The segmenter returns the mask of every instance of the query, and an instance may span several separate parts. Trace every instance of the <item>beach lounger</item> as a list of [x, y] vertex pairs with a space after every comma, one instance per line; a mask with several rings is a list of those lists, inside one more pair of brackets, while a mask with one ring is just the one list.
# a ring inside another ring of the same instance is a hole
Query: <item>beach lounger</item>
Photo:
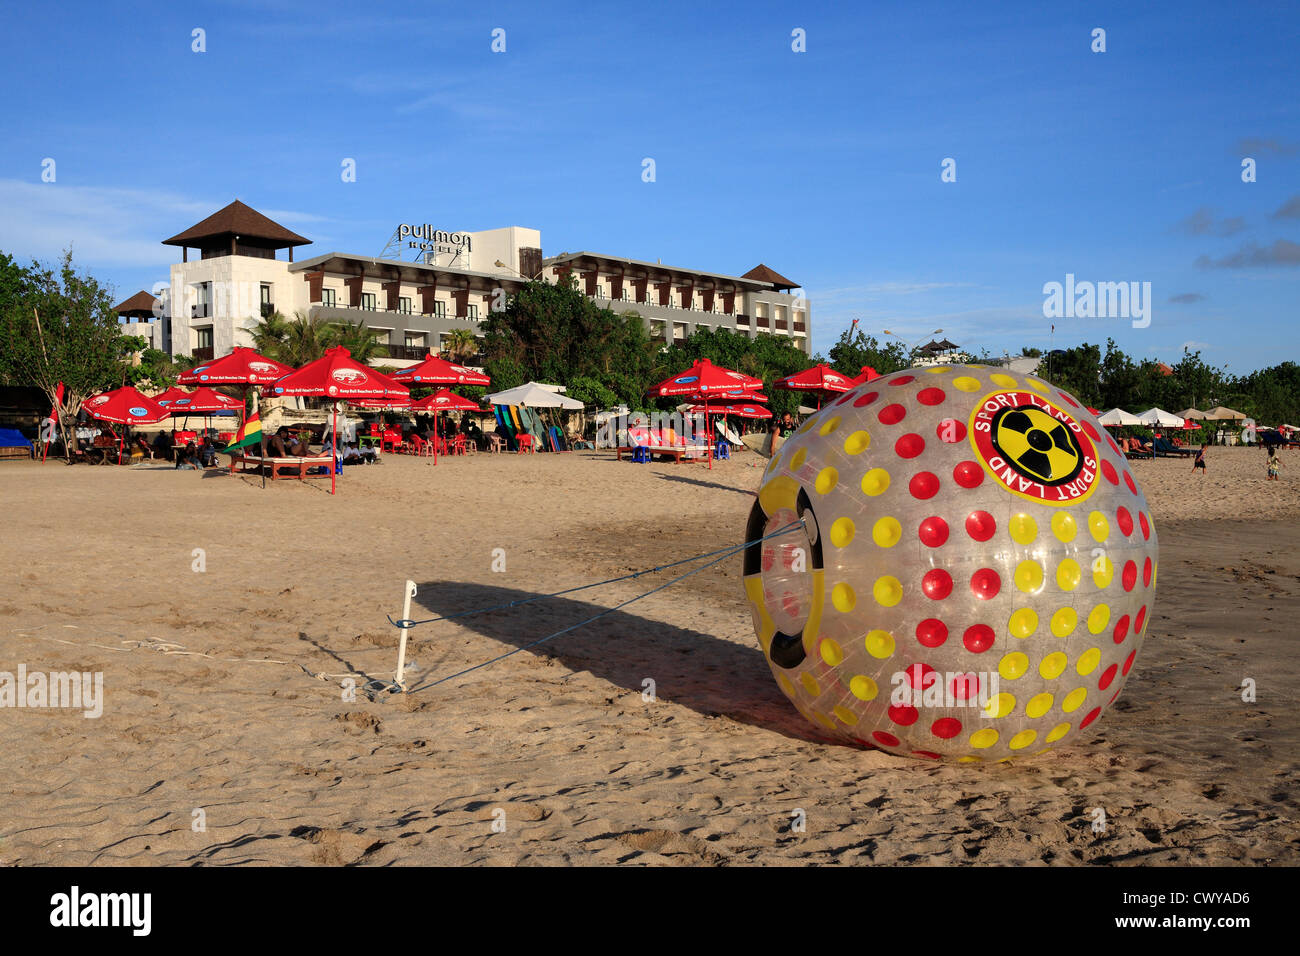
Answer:
[[1153, 446], [1154, 454], [1161, 457], [1171, 457], [1176, 456], [1182, 458], [1189, 457], [1192, 453], [1189, 449], [1176, 447], [1168, 439], [1162, 438], [1158, 438], [1153, 440]]
[[[296, 475], [300, 480], [310, 477], [328, 477], [335, 461], [331, 455], [320, 455], [304, 457], [279, 457], [238, 454], [231, 454], [230, 473], [234, 474], [238, 465], [244, 466], [240, 471], [247, 472], [250, 467], [256, 471], [266, 466], [269, 470], [271, 479], [276, 480], [282, 474]], [[324, 468], [323, 474], [309, 474], [309, 469]]]

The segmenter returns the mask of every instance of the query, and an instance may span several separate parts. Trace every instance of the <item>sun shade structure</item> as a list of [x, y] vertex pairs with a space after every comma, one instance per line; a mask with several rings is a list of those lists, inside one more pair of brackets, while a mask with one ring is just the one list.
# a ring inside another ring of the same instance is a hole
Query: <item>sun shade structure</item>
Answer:
[[447, 361], [428, 352], [425, 359], [418, 364], [401, 369], [392, 376], [394, 380], [407, 385], [454, 385], [487, 386], [491, 384], [488, 376], [469, 368]]
[[188, 248], [199, 248], [203, 259], [235, 254], [269, 258], [273, 258], [276, 249], [288, 248], [291, 262], [295, 246], [310, 244], [309, 240], [277, 223], [237, 199], [230, 204], [186, 230], [166, 240], [162, 244], [183, 247], [183, 261], [188, 261]]
[[[355, 399], [378, 400], [409, 399], [409, 392], [406, 387], [375, 370], [353, 359], [348, 349], [342, 346], [336, 346], [327, 350], [324, 356], [281, 378], [270, 389], [277, 396], [323, 397], [333, 400], [336, 404], [332, 417], [332, 448], [337, 449], [337, 403]], [[336, 493], [337, 468], [331, 463], [331, 494]]]
[[1183, 428], [1184, 417], [1179, 416], [1157, 408], [1150, 408], [1137, 416], [1141, 423], [1145, 425], [1178, 428]]
[[1203, 414], [1203, 420], [1216, 421], [1226, 421], [1245, 420], [1248, 416], [1242, 413], [1223, 406], [1216, 406]]
[[773, 387], [786, 390], [813, 391], [843, 393], [854, 388], [853, 379], [834, 370], [823, 364], [817, 364], [806, 370], [787, 376], [776, 381]]
[[776, 288], [786, 290], [800, 288], [799, 284], [783, 276], [764, 264], [761, 263], [741, 276], [745, 278], [769, 283]]
[[203, 364], [178, 375], [177, 379], [178, 385], [270, 385], [292, 372], [292, 368], [258, 353], [253, 349], [245, 347], [235, 347], [230, 354]]
[[[722, 399], [725, 393], [730, 393], [729, 399], [733, 400], [738, 389], [741, 393], [740, 401], [753, 401], [753, 398], [744, 397], [744, 393], [753, 391], [764, 386], [761, 379], [715, 365], [705, 357], [698, 360], [683, 372], [664, 381], [650, 390], [650, 394], [658, 397], [686, 396], [705, 403], [706, 408], [714, 398]], [[712, 469], [713, 443], [708, 441], [708, 465]]]
[[1176, 414], [1185, 419], [1190, 419], [1196, 421], [1204, 420], [1206, 417], [1206, 413], [1194, 408], [1189, 407]]
[[481, 411], [480, 403], [454, 393], [447, 389], [442, 389], [437, 392], [414, 402], [410, 406], [413, 411], [431, 412], [446, 411]]
[[510, 405], [534, 408], [558, 408], [572, 410], [580, 410], [585, 407], [583, 402], [570, 398], [534, 382], [529, 382], [515, 388], [485, 396], [485, 401], [495, 405]]
[[[126, 386], [112, 391], [89, 397], [82, 403], [82, 407], [90, 416], [105, 422], [128, 425], [156, 424], [169, 416], [169, 411], [131, 386]], [[122, 457], [122, 442], [119, 438], [119, 465]]]
[[244, 405], [240, 400], [220, 393], [209, 387], [200, 387], [191, 392], [174, 387], [153, 399], [160, 405], [168, 409], [173, 416], [193, 414], [205, 414], [242, 411]]
[[1128, 426], [1139, 426], [1145, 424], [1139, 417], [1119, 408], [1114, 408], [1098, 416], [1098, 421], [1105, 426], [1109, 427]]
[[119, 316], [124, 317], [147, 319], [161, 315], [160, 301], [154, 296], [142, 290], [113, 308]]

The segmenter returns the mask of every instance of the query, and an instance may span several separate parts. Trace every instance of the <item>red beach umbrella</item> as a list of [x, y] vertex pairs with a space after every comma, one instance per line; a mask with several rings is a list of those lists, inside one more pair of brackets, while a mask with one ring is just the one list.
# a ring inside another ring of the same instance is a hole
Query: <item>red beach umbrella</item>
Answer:
[[[90, 397], [82, 403], [82, 407], [90, 416], [105, 422], [128, 425], [156, 424], [169, 416], [169, 411], [131, 386], [125, 386], [117, 389]], [[119, 437], [119, 465], [122, 457], [122, 439]]]
[[230, 354], [196, 367], [177, 376], [178, 385], [269, 385], [293, 371], [290, 367], [260, 354], [250, 347], [235, 347]]
[[428, 352], [425, 359], [418, 364], [398, 371], [391, 377], [396, 381], [409, 385], [459, 385], [488, 386], [492, 383], [487, 375], [447, 361]]
[[759, 405], [738, 405], [730, 404], [715, 406], [696, 406], [690, 410], [692, 414], [699, 414], [732, 415], [743, 418], [756, 419], [769, 419], [773, 416], [770, 410]]
[[456, 394], [444, 388], [435, 393], [411, 403], [411, 409], [424, 412], [453, 411], [477, 411], [481, 409], [480, 403]]
[[[707, 409], [711, 399], [720, 393], [755, 390], [763, 386], [762, 380], [739, 372], [715, 365], [705, 357], [697, 360], [686, 370], [662, 382], [651, 390], [651, 394], [662, 397], [677, 396], [688, 396], [695, 400], [703, 400]], [[710, 470], [712, 466], [713, 441], [710, 434], [708, 442], [708, 457]]]
[[810, 368], [783, 378], [774, 383], [774, 387], [778, 389], [814, 392], [818, 393], [818, 407], [827, 395], [847, 392], [856, 386], [854, 380], [837, 372], [823, 364], [816, 364]]
[[[327, 350], [324, 356], [276, 380], [271, 389], [276, 396], [326, 397], [334, 401], [404, 399], [410, 396], [406, 387], [372, 368], [352, 359], [349, 350], [342, 346], [336, 346]], [[334, 413], [332, 428], [333, 439], [332, 447], [337, 448], [337, 412]], [[331, 494], [336, 492], [336, 468], [331, 465]]]
[[863, 365], [859, 375], [852, 378], [851, 380], [853, 387], [866, 383], [880, 376], [873, 367]]

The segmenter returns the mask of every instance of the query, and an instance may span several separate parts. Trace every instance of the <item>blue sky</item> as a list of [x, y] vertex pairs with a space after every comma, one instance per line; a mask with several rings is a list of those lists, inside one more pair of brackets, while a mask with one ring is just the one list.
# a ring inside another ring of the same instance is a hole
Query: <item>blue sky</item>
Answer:
[[[1050, 344], [1042, 285], [1065, 279], [1151, 282], [1151, 326], [1116, 318], [1056, 319], [1056, 346], [1113, 338], [1130, 353], [1176, 359], [1185, 343], [1235, 373], [1300, 357], [1300, 9], [1295, 4], [911, 3], [396, 4], [253, 0], [227, 3], [9, 5], [0, 50], [6, 108], [0, 140], [0, 248], [23, 259], [53, 259], [70, 244], [78, 262], [127, 295], [165, 279], [178, 250], [158, 244], [237, 197], [314, 240], [300, 255], [335, 250], [376, 256], [399, 221], [428, 222], [450, 229], [541, 228], [546, 255], [583, 249], [738, 275], [761, 261], [804, 285], [812, 305], [815, 348], [825, 351], [850, 320], [924, 340], [935, 327], [961, 345], [994, 353]], [[1242, 158], [1256, 160], [1257, 182], [1242, 183]], [[357, 182], [341, 181], [343, 159], [356, 159]], [[941, 182], [943, 159], [955, 159], [957, 182]], [[493, 28], [505, 29], [506, 52], [491, 52]], [[41, 182], [43, 159], [55, 159], [56, 182]], [[206, 31], [206, 53], [191, 51], [193, 29]], [[792, 30], [805, 30], [807, 52], [792, 52]], [[1092, 53], [1093, 29], [1105, 29], [1106, 52]], [[656, 182], [642, 182], [642, 159], [655, 160]]]

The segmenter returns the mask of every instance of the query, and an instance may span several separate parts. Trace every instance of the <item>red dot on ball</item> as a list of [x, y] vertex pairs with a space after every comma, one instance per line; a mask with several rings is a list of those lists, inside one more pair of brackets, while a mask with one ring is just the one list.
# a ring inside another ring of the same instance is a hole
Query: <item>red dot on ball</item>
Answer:
[[951, 418], [945, 418], [939, 422], [936, 428], [936, 435], [943, 443], [960, 443], [966, 436], [966, 426], [958, 420]]
[[1120, 448], [1113, 438], [1107, 433], [1106, 438], [1112, 449], [1118, 454], [1123, 454]]
[[869, 391], [857, 397], [854, 402], [854, 407], [861, 408], [866, 406], [873, 402], [879, 397], [879, 393], [875, 391]]
[[1090, 711], [1080, 723], [1080, 729], [1085, 728], [1093, 722], [1100, 714], [1102, 708], [1098, 707]]
[[992, 515], [985, 511], [977, 510], [969, 514], [965, 522], [966, 531], [971, 538], [981, 542], [988, 541], [994, 535], [996, 528], [996, 522]]
[[906, 409], [900, 404], [895, 403], [886, 406], [879, 411], [878, 415], [878, 419], [882, 424], [889, 425], [895, 424], [901, 421], [906, 415]]
[[916, 630], [916, 636], [919, 643], [928, 648], [935, 648], [944, 644], [948, 637], [948, 628], [940, 619], [928, 618], [918, 624]]
[[930, 759], [937, 760], [941, 759], [941, 755], [933, 752], [921, 750], [915, 750], [911, 752], [912, 755], [926, 759]]
[[1135, 635], [1141, 633], [1144, 625], [1147, 611], [1147, 607], [1143, 605], [1134, 619], [1134, 631]]
[[931, 730], [934, 735], [942, 739], [950, 739], [961, 733], [962, 729], [962, 725], [960, 721], [954, 718], [948, 717], [937, 719], [931, 726]]
[[919, 472], [910, 480], [909, 489], [913, 497], [919, 500], [927, 500], [933, 497], [939, 490], [939, 480], [932, 472]]
[[961, 487], [969, 489], [977, 487], [982, 483], [984, 476], [984, 470], [974, 461], [967, 460], [959, 463], [954, 467], [953, 476], [956, 483]]
[[1103, 460], [1100, 465], [1103, 476], [1113, 485], [1117, 485], [1119, 480], [1118, 475], [1114, 467], [1110, 462]]
[[842, 405], [849, 401], [853, 400], [855, 397], [854, 391], [849, 391], [834, 402], [836, 406]]
[[978, 698], [980, 686], [979, 675], [973, 673], [957, 674], [953, 675], [948, 688], [954, 700], [968, 700]]
[[963, 643], [966, 649], [972, 653], [983, 653], [993, 646], [995, 635], [991, 627], [981, 624], [970, 626], [965, 632], [963, 638]]
[[1153, 572], [1153, 565], [1150, 557], [1148, 557], [1144, 560], [1143, 573], [1143, 581], [1145, 587], [1149, 587], [1151, 583]]
[[937, 568], [929, 571], [923, 576], [922, 589], [926, 596], [933, 600], [944, 600], [951, 594], [953, 586], [951, 575], [945, 569]]
[[1121, 671], [1123, 675], [1127, 675], [1131, 668], [1135, 659], [1136, 649], [1129, 654], [1124, 663]]
[[1136, 584], [1138, 573], [1137, 565], [1134, 561], [1130, 560], [1125, 563], [1122, 574], [1122, 586], [1125, 591], [1131, 591]]
[[1118, 665], [1112, 664], [1106, 670], [1101, 677], [1098, 684], [1099, 689], [1105, 690], [1109, 687], [1115, 676], [1118, 669]]
[[918, 535], [923, 544], [933, 548], [940, 547], [947, 541], [949, 534], [949, 529], [945, 520], [937, 516], [930, 516], [923, 520], [919, 526]]
[[914, 379], [914, 376], [908, 375], [900, 375], [888, 381], [887, 384], [891, 386], [899, 386], [911, 383]]
[[920, 661], [909, 666], [904, 673], [910, 685], [914, 688], [923, 690], [931, 686], [937, 678], [937, 673], [934, 668]]
[[981, 600], [991, 600], [1000, 592], [1000, 578], [996, 571], [990, 568], [983, 568], [973, 574], [971, 580], [971, 589], [975, 597]]
[[1096, 429], [1091, 424], [1085, 420], [1081, 420], [1080, 424], [1082, 428], [1089, 436], [1094, 441], [1100, 441], [1100, 436]]
[[942, 389], [935, 387], [928, 387], [920, 391], [917, 395], [917, 401], [921, 404], [929, 406], [934, 406], [942, 403], [945, 399], [946, 395]]
[[899, 739], [893, 735], [882, 731], [874, 731], [872, 734], [873, 739], [884, 746], [893, 747], [899, 746]]
[[1150, 534], [1150, 524], [1145, 512], [1139, 512], [1139, 522], [1142, 532], [1144, 540], [1149, 540]]
[[1074, 407], [1079, 407], [1079, 403], [1069, 395], [1063, 392], [1057, 392], [1063, 401]]
[[1137, 494], [1137, 489], [1131, 474], [1126, 471], [1123, 476], [1126, 485], [1131, 493], [1135, 495]]
[[895, 705], [889, 708], [888, 715], [891, 721], [901, 726], [909, 726], [916, 722], [919, 715], [917, 709], [911, 706], [905, 705], [901, 706]]
[[1113, 633], [1113, 641], [1116, 645], [1122, 643], [1127, 636], [1130, 623], [1129, 615], [1123, 615], [1116, 624]]
[[1134, 527], [1133, 519], [1127, 508], [1120, 506], [1116, 512], [1117, 522], [1123, 535], [1127, 537], [1132, 534]]
[[911, 459], [917, 457], [924, 451], [925, 445], [924, 439], [914, 433], [909, 433], [900, 437], [895, 444], [895, 451], [902, 458]]

